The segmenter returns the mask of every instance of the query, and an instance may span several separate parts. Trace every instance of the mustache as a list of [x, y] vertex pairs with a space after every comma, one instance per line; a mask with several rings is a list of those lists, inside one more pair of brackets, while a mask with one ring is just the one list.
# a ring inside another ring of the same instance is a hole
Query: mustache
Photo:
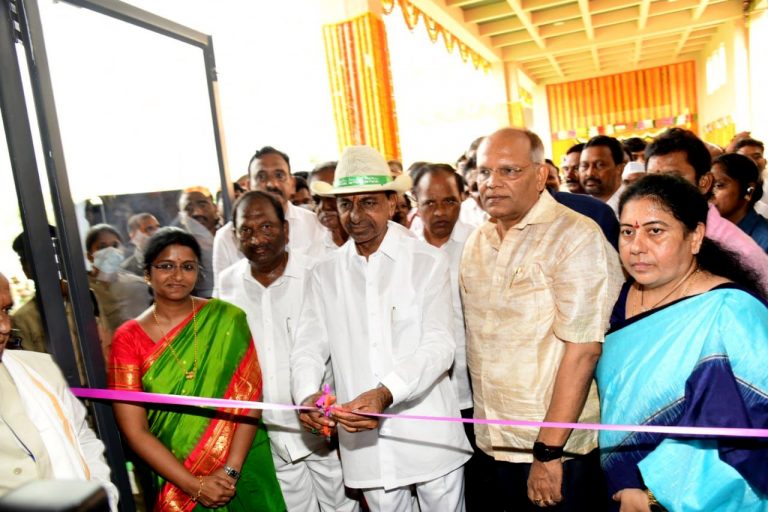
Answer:
[[284, 195], [283, 191], [277, 188], [273, 187], [267, 187], [266, 190], [266, 192], [279, 195], [284, 197]]

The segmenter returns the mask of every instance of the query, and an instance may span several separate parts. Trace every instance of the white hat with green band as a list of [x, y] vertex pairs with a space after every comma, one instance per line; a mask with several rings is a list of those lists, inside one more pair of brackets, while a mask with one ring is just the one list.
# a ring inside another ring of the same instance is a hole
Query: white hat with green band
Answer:
[[311, 188], [313, 193], [322, 196], [333, 196], [345, 194], [355, 194], [392, 191], [401, 193], [411, 189], [412, 183], [410, 176], [403, 174], [393, 179], [389, 166], [383, 156], [376, 150], [368, 146], [350, 146], [344, 150], [336, 167], [333, 185], [320, 181], [312, 182]]

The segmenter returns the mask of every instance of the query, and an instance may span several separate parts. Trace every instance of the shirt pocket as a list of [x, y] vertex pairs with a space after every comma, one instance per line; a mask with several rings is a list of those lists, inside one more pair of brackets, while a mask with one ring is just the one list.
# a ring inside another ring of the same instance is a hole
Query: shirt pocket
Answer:
[[390, 317], [391, 324], [392, 350], [396, 358], [401, 358], [412, 354], [419, 346], [421, 335], [421, 309], [413, 303], [408, 305], [397, 305], [392, 307]]
[[505, 327], [504, 331], [508, 332], [510, 342], [515, 345], [527, 345], [531, 342], [540, 341], [551, 328], [555, 312], [555, 307], [552, 297], [550, 281], [538, 263], [517, 267], [511, 271], [500, 296], [503, 302], [501, 320]]

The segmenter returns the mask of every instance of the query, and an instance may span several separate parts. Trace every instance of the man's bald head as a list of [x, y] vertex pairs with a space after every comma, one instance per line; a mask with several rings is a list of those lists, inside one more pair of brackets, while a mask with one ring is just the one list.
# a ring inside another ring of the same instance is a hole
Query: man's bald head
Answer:
[[478, 159], [480, 153], [488, 150], [489, 147], [494, 147], [503, 146], [511, 144], [518, 144], [522, 141], [527, 141], [529, 146], [529, 156], [531, 162], [541, 163], [544, 162], [544, 147], [542, 142], [538, 135], [527, 129], [509, 127], [498, 130], [490, 135], [483, 138], [478, 147]]

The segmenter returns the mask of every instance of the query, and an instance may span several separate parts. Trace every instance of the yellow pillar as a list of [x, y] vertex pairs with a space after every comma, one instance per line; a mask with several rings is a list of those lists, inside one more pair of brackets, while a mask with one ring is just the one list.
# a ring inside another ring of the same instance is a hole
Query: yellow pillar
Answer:
[[323, 35], [338, 142], [340, 150], [350, 145], [366, 144], [377, 149], [388, 159], [400, 159], [400, 149], [386, 33], [382, 19], [381, 2], [373, 0], [328, 0], [324, 12], [334, 21], [323, 24]]

